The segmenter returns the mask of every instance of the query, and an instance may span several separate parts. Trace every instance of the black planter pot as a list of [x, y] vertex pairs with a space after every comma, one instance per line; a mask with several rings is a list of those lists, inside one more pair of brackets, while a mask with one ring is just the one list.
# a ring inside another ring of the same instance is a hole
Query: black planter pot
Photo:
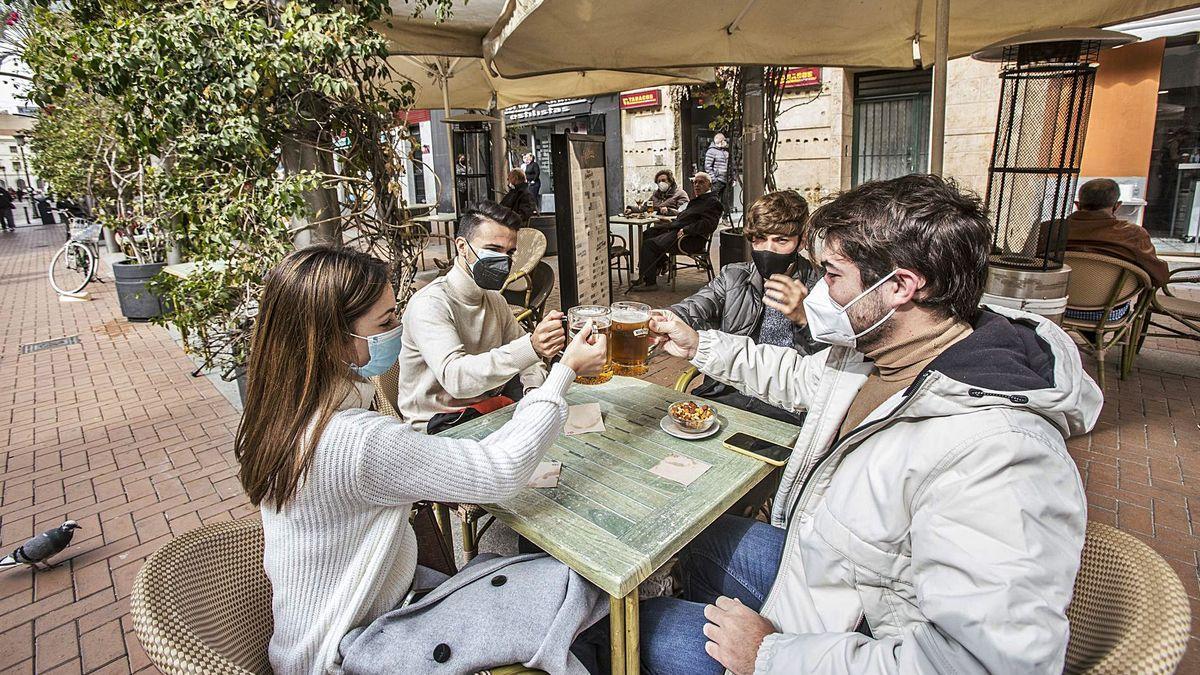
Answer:
[[529, 226], [534, 228], [543, 233], [546, 238], [547, 243], [547, 247], [544, 255], [548, 257], [558, 255], [556, 219], [554, 215], [540, 215], [531, 218]]
[[239, 396], [239, 400], [244, 404], [246, 396], [247, 379], [246, 372], [243, 368], [238, 373], [237, 377], [235, 379]]
[[147, 285], [150, 279], [160, 272], [166, 263], [154, 263], [140, 264], [127, 260], [113, 264], [113, 269], [118, 299], [123, 316], [132, 321], [146, 321], [160, 316], [163, 312], [163, 306], [160, 297], [150, 292]]
[[722, 268], [729, 263], [744, 262], [751, 260], [749, 253], [750, 247], [741, 230], [724, 230], [720, 232], [718, 256], [719, 264]]

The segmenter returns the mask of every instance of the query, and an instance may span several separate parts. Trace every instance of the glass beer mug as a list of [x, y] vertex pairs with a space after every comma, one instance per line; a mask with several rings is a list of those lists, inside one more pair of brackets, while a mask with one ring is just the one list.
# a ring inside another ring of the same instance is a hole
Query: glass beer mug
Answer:
[[593, 323], [594, 334], [600, 334], [608, 337], [608, 356], [605, 365], [600, 374], [594, 377], [588, 377], [580, 376], [575, 379], [576, 383], [588, 385], [595, 384], [602, 384], [610, 381], [613, 375], [612, 358], [611, 323], [612, 323], [610, 307], [595, 305], [583, 305], [568, 309], [566, 320], [567, 324], [568, 341], [574, 338], [575, 334], [585, 326], [590, 319]]
[[612, 368], [615, 374], [635, 377], [645, 375], [648, 371], [647, 362], [650, 346], [649, 323], [651, 316], [651, 307], [640, 302], [623, 302], [612, 303], [611, 310], [612, 330], [610, 340], [610, 349]]

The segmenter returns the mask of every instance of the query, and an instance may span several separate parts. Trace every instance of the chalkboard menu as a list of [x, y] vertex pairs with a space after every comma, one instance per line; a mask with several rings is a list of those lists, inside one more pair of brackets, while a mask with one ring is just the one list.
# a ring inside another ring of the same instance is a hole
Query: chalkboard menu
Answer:
[[559, 246], [558, 251], [560, 296], [563, 310], [579, 305], [590, 304], [608, 305], [611, 301], [611, 284], [608, 254], [608, 227], [605, 180], [605, 136], [573, 134], [553, 134], [551, 138], [551, 153], [555, 166], [554, 181], [556, 226]]

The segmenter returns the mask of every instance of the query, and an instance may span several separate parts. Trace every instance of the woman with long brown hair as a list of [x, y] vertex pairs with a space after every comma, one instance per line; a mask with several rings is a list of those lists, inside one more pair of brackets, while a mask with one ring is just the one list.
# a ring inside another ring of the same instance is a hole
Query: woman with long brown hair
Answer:
[[565, 422], [567, 408], [563, 396], [575, 376], [598, 373], [606, 358], [604, 338], [583, 330], [568, 346], [542, 387], [523, 398], [510, 422], [481, 441], [438, 438], [418, 433], [396, 418], [368, 410], [374, 391], [364, 377], [381, 374], [397, 360], [400, 330], [394, 293], [384, 264], [364, 253], [316, 245], [288, 255], [266, 276], [250, 355], [244, 412], [235, 443], [241, 482], [252, 503], [261, 508], [265, 539], [264, 565], [273, 587], [274, 631], [268, 651], [276, 673], [317, 673], [336, 663], [339, 640], [353, 627], [365, 625], [400, 603], [411, 587], [416, 569], [417, 542], [408, 518], [412, 503], [419, 500], [488, 503], [504, 501], [522, 489]]

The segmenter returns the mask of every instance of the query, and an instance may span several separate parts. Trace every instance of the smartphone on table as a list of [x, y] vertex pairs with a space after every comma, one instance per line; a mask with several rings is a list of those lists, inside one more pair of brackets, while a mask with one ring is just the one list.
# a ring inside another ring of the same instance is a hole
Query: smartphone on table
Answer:
[[731, 450], [775, 466], [784, 466], [793, 451], [793, 447], [788, 447], [743, 433], [736, 433], [724, 440], [723, 445]]

